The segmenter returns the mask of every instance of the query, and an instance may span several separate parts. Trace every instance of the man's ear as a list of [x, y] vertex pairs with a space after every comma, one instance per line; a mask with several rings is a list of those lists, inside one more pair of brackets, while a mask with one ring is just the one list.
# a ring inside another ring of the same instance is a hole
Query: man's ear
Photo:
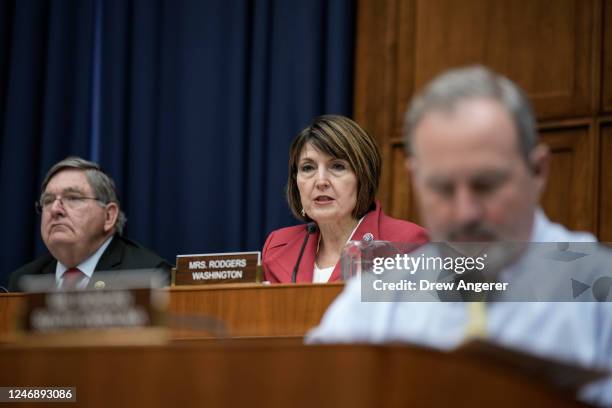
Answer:
[[118, 205], [112, 202], [107, 204], [106, 205], [105, 209], [104, 232], [106, 233], [112, 230], [115, 226], [118, 218], [119, 210]]
[[533, 149], [529, 155], [529, 164], [531, 172], [535, 182], [538, 195], [538, 197], [542, 194], [546, 186], [549, 171], [550, 159], [550, 149], [544, 144], [539, 144]]

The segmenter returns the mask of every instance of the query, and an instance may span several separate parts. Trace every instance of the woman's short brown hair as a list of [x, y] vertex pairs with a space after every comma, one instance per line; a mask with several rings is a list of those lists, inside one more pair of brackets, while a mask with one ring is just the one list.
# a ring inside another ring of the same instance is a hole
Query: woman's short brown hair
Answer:
[[303, 149], [307, 143], [311, 143], [315, 149], [334, 158], [346, 160], [355, 174], [358, 183], [356, 205], [351, 215], [357, 220], [375, 207], [375, 198], [379, 184], [381, 169], [381, 156], [380, 151], [374, 139], [356, 123], [347, 117], [336, 115], [325, 115], [317, 118], [297, 135], [290, 148], [288, 169], [287, 198], [290, 209], [295, 216], [304, 221], [311, 221], [307, 215], [302, 215], [302, 206], [297, 181], [298, 163]]

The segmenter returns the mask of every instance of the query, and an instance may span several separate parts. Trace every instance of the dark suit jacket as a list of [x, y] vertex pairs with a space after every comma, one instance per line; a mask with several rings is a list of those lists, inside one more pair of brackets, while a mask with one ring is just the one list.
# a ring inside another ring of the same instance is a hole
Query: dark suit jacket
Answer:
[[[107, 271], [133, 269], [156, 268], [164, 270], [169, 276], [171, 265], [155, 253], [128, 239], [116, 234], [100, 258], [96, 266], [94, 271]], [[18, 282], [20, 277], [25, 275], [40, 274], [55, 274], [57, 262], [50, 253], [44, 255], [12, 272], [10, 278], [8, 287], [9, 291], [19, 291]]]
[[[264, 279], [274, 283], [280, 283], [291, 282], [291, 276], [306, 234], [306, 226], [302, 224], [273, 231], [267, 238], [263, 249], [262, 260]], [[427, 233], [423, 228], [413, 223], [403, 220], [395, 219], [384, 214], [378, 202], [375, 209], [367, 214], [351, 238], [353, 240], [360, 240], [368, 233], [372, 234], [374, 240], [384, 240], [392, 242], [409, 242], [421, 244], [428, 242]], [[297, 274], [297, 282], [312, 282], [317, 244], [319, 237], [319, 232], [315, 232], [308, 240]], [[340, 281], [340, 261], [335, 267], [329, 281]]]

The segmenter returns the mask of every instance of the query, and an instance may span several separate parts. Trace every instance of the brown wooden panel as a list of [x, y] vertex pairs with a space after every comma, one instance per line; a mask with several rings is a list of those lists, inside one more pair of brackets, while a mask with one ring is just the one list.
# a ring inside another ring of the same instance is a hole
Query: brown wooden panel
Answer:
[[552, 153], [547, 187], [542, 200], [542, 205], [549, 218], [564, 225], [573, 230], [590, 231], [596, 234], [595, 178], [596, 164], [594, 152], [594, 138], [590, 128], [586, 125], [581, 127], [541, 129], [541, 135], [543, 142], [549, 145]]
[[399, 93], [396, 114], [396, 123], [400, 124], [404, 109], [413, 92], [439, 73], [452, 67], [478, 63], [489, 66], [512, 79], [525, 89], [533, 103], [539, 118], [579, 117], [595, 111], [596, 107], [591, 95], [593, 83], [592, 73], [594, 48], [597, 43], [594, 39], [596, 0], [501, 0], [497, 1], [483, 0], [419, 0], [414, 7], [411, 2], [402, 2], [401, 6], [410, 10], [399, 14], [411, 19], [401, 23], [415, 29], [400, 31], [404, 36], [399, 39], [400, 58], [398, 62], [398, 84]]
[[421, 225], [416, 198], [412, 187], [409, 173], [405, 169], [404, 163], [405, 157], [403, 144], [399, 142], [393, 143], [392, 167], [393, 171], [392, 180], [394, 187], [392, 197], [392, 203], [390, 215], [394, 217], [411, 221]]
[[394, 79], [397, 61], [396, 49], [397, 45], [396, 27], [398, 23], [396, 14], [397, 4], [396, 0], [359, 0], [358, 7], [356, 41], [355, 94], [354, 117], [359, 123], [377, 136], [378, 140], [387, 140], [392, 136], [389, 132], [393, 125], [392, 120], [394, 97], [396, 90]]
[[608, 123], [602, 126], [600, 134], [600, 156], [601, 170], [599, 180], [599, 240], [607, 242], [612, 242], [612, 155], [612, 123]]
[[[175, 318], [169, 321], [173, 329], [172, 339], [204, 338], [220, 334], [216, 331], [221, 328], [214, 323], [220, 323], [225, 329], [225, 335], [230, 337], [285, 336], [303, 336], [308, 330], [317, 325], [327, 308], [344, 287], [344, 283], [332, 283], [328, 284], [292, 284], [274, 285], [252, 284], [224, 284], [205, 286], [178, 287], [169, 289], [169, 310]], [[0, 294], [0, 338], [16, 329], [14, 318], [24, 301], [25, 294]], [[178, 320], [183, 322], [182, 326], [171, 323]]]
[[391, 148], [388, 142], [393, 137], [396, 126], [394, 119], [396, 86], [395, 75], [397, 67], [397, 28], [398, 24], [397, 13], [397, 0], [358, 0], [357, 15], [354, 116], [355, 120], [377, 139], [381, 148], [383, 159], [383, 167], [379, 197], [384, 208], [388, 208], [390, 202], [391, 180], [392, 171], [390, 165]]
[[[327, 308], [344, 287], [344, 283], [331, 283], [329, 284], [291, 284], [273, 285], [251, 284], [231, 284], [185, 288], [176, 287], [170, 290], [170, 303], [169, 310], [179, 315], [196, 315], [210, 317], [224, 323], [230, 336], [235, 337], [274, 336], [302, 336], [310, 329], [317, 325]], [[174, 330], [173, 338], [201, 337], [202, 333], [196, 331]]]
[[0, 343], [4, 335], [14, 332], [17, 327], [18, 323], [18, 317], [22, 309], [24, 295], [19, 293], [2, 293], [0, 296]]
[[612, 112], [612, 0], [605, 0], [604, 5], [604, 17], [603, 54], [602, 91], [603, 89], [602, 101], [603, 109], [607, 112]]
[[[516, 81], [527, 93], [533, 103], [539, 120], [549, 123], [573, 123], [574, 130], [558, 132], [547, 125], [546, 137], [554, 142], [553, 174], [543, 203], [555, 219], [571, 227], [595, 231], [598, 226], [598, 163], [596, 130], [576, 131], [574, 124], [592, 121], [603, 107], [612, 110], [612, 0], [468, 0], [459, 2], [451, 0], [359, 0], [358, 11], [355, 110], [357, 120], [369, 126], [383, 149], [384, 169], [380, 192], [384, 208], [394, 216], [418, 221], [414, 198], [405, 181], [400, 143], [404, 112], [414, 93], [436, 74], [455, 66], [478, 63], [487, 65]], [[569, 195], [571, 199], [556, 199]]]
[[0, 348], [0, 384], [14, 386], [76, 386], [77, 404], [25, 404], [24, 407], [52, 406], [115, 407], [248, 407], [252, 406], [321, 408], [460, 407], [584, 407], [569, 394], [553, 389], [545, 380], [515, 366], [508, 366], [483, 353], [478, 354], [459, 351], [443, 352], [411, 346], [392, 346], [338, 345], [311, 346], [243, 341], [239, 342], [203, 342], [191, 345], [177, 344], [159, 347]]

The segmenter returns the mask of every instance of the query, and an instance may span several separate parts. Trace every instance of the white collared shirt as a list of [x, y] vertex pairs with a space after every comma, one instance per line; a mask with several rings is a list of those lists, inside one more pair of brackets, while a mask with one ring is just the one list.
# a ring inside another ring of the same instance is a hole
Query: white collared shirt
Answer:
[[[114, 237], [111, 236], [88, 258], [78, 265], [76, 267], [86, 276], [77, 284], [77, 289], [82, 289], [87, 286], [94, 272], [96, 266], [99, 260]], [[65, 265], [58, 261], [57, 260], [55, 276], [57, 288], [61, 287], [63, 280], [63, 275], [68, 269]]]
[[314, 266], [313, 279], [313, 283], [324, 283], [328, 282], [335, 268], [335, 266], [331, 266], [327, 268], [319, 268], [315, 262]]
[[[591, 367], [603, 367], [612, 371], [612, 314], [607, 304], [596, 302], [501, 302], [488, 305], [486, 329], [489, 339], [506, 346]], [[348, 281], [343, 292], [332, 304], [325, 314], [319, 326], [308, 333], [307, 343], [335, 343], [358, 342], [381, 343], [403, 341], [448, 350], [458, 346], [465, 338], [465, 329], [468, 321], [466, 304], [455, 302], [361, 302], [361, 278], [354, 278]], [[592, 242], [596, 240], [592, 234], [568, 231], [564, 226], [550, 222], [542, 210], [538, 209], [535, 215], [530, 242]], [[612, 406], [612, 376], [582, 389], [581, 398], [601, 405]]]

